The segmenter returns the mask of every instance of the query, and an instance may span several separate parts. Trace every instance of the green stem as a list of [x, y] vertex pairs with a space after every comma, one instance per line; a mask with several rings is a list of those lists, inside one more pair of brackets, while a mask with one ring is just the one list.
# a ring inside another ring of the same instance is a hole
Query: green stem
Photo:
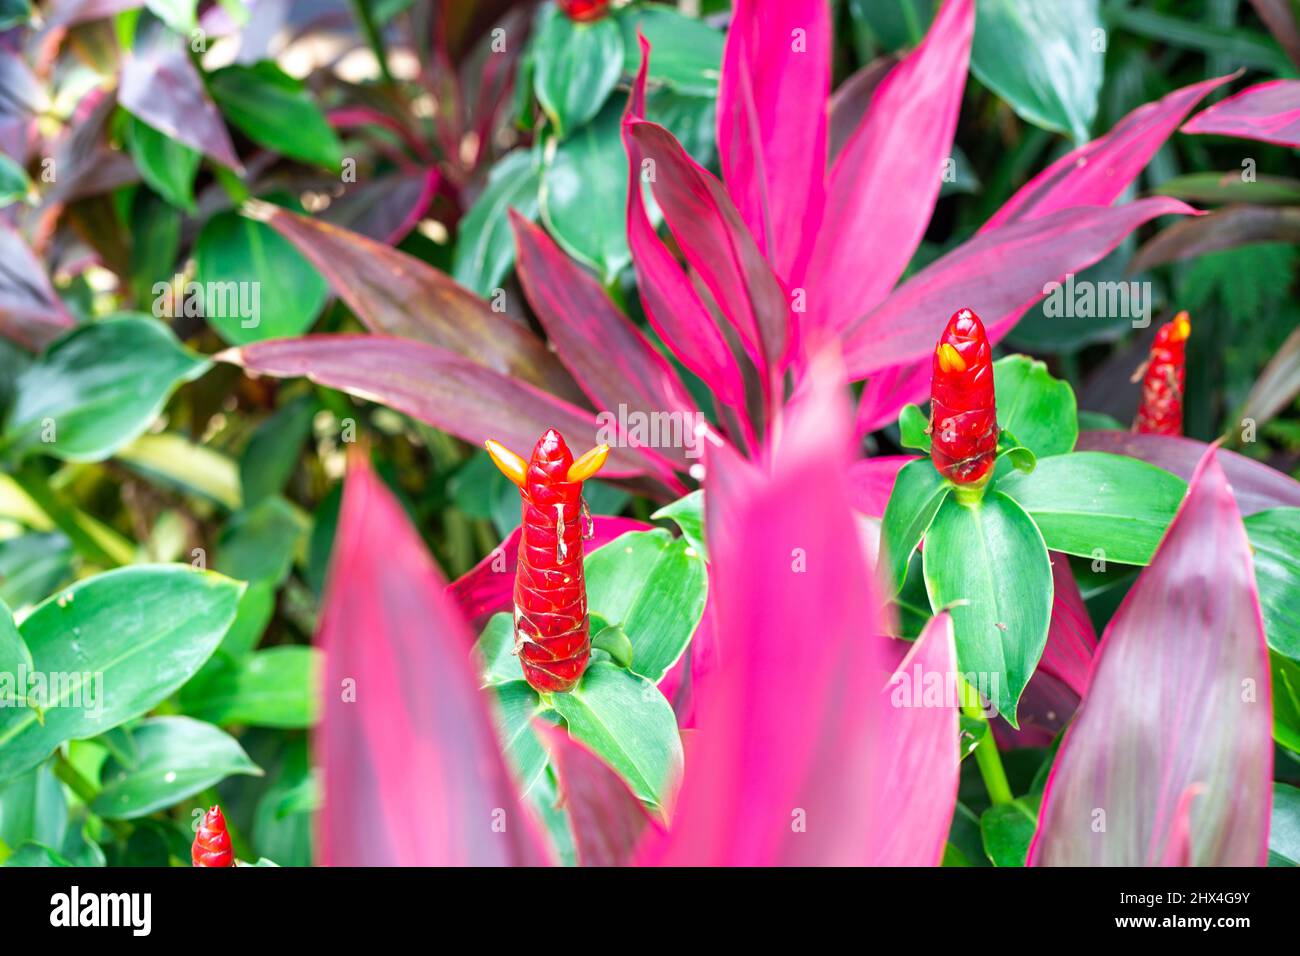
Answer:
[[976, 747], [974, 755], [991, 800], [994, 805], [1012, 802], [1014, 798], [1005, 772], [991, 727], [987, 727], [988, 722], [980, 705], [977, 692], [968, 685], [964, 679], [959, 677], [960, 692], [962, 696], [961, 709], [963, 714], [969, 718], [985, 723], [987, 728]]
[[394, 79], [389, 68], [380, 32], [375, 23], [369, 7], [369, 0], [353, 0], [352, 4], [357, 20], [376, 59], [383, 79], [390, 86], [394, 84]]

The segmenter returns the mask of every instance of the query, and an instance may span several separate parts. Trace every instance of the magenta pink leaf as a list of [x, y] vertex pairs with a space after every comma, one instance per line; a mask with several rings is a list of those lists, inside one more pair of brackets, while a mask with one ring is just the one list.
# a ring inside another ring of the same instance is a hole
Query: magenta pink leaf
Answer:
[[932, 363], [928, 356], [914, 363], [894, 366], [873, 373], [864, 385], [855, 421], [855, 437], [861, 438], [869, 433], [896, 421], [902, 408], [909, 403], [921, 404], [929, 400], [931, 385]]
[[888, 74], [876, 89], [864, 121], [842, 150], [831, 173], [824, 214], [805, 280], [791, 279], [791, 284], [809, 289], [809, 316], [816, 315], [818, 327], [836, 334], [878, 303], [889, 293], [912, 257], [928, 225], [943, 181], [943, 164], [950, 156], [967, 73], [975, 19], [973, 0], [946, 0], [923, 43]]
[[661, 828], [619, 775], [587, 747], [571, 738], [565, 730], [537, 719], [534, 724], [550, 756], [551, 764], [557, 776], [561, 807], [567, 810], [573, 831], [577, 861], [581, 866], [622, 866], [630, 863], [644, 832]]
[[980, 235], [958, 247], [905, 282], [879, 306], [855, 322], [846, 332], [845, 361], [852, 379], [861, 379], [879, 370], [914, 361], [930, 353], [955, 303], [971, 308], [983, 317], [990, 339], [996, 341], [1010, 331], [1025, 309], [1046, 295], [1045, 285], [1097, 262], [1139, 226], [1161, 215], [1194, 214], [1194, 210], [1177, 200], [1159, 196], [1118, 207], [1080, 207], [1061, 210], [1038, 219], [1013, 223]]
[[[1154, 865], [1184, 856], [1197, 865], [1263, 865], [1266, 859], [1273, 756], [1269, 664], [1249, 542], [1226, 476], [1211, 448], [1198, 465], [1183, 503], [1148, 568], [1140, 575], [1104, 633], [1086, 696], [1062, 744], [1045, 791], [1039, 826], [1029, 853], [1029, 865]], [[1185, 795], [1196, 786], [1205, 788], [1192, 807], [1189, 839], [1179, 837]]]
[[1038, 666], [1038, 671], [1057, 677], [1079, 697], [1086, 695], [1093, 658], [1097, 645], [1097, 635], [1066, 556], [1059, 553], [1050, 553], [1055, 588], [1048, 640]]
[[[517, 565], [520, 528], [516, 528], [509, 536], [472, 569], [448, 586], [448, 592], [473, 631], [478, 633], [494, 613], [513, 611], [513, 585]], [[589, 553], [627, 532], [648, 530], [653, 526], [635, 519], [598, 515], [593, 520], [593, 537], [584, 544]]]
[[849, 467], [848, 476], [852, 506], [858, 513], [878, 518], [882, 517], [895, 483], [898, 471], [908, 462], [917, 458], [911, 455], [879, 456], [855, 461]]
[[[455, 353], [419, 342], [384, 335], [322, 335], [265, 341], [220, 353], [219, 359], [243, 366], [249, 373], [285, 377], [302, 377], [371, 401], [379, 402], [477, 445], [491, 437], [516, 450], [530, 448], [547, 428], [556, 427], [574, 447], [589, 448], [597, 443], [598, 424], [595, 413], [576, 407], [517, 379], [502, 374]], [[624, 448], [613, 448], [603, 473], [611, 478], [645, 474], [653, 461]], [[657, 476], [675, 488], [681, 485], [665, 465]]]
[[38, 351], [74, 326], [74, 322], [49, 282], [45, 268], [20, 235], [7, 224], [0, 222], [0, 335], [30, 350]]
[[316, 743], [324, 774], [324, 802], [320, 815], [317, 861], [326, 866], [535, 865], [548, 862], [528, 811], [513, 788], [469, 654], [469, 630], [444, 592], [444, 581], [403, 510], [360, 454], [355, 454], [346, 481], [317, 642], [325, 654], [324, 712]]
[[896, 54], [883, 54], [861, 67], [847, 78], [834, 90], [829, 103], [829, 160], [833, 163], [849, 140], [862, 124], [878, 86], [900, 60]]
[[1188, 114], [1208, 93], [1233, 79], [1235, 75], [1227, 75], [1180, 88], [1153, 102], [1142, 105], [1125, 116], [1106, 134], [1074, 150], [1055, 162], [1015, 193], [981, 229], [986, 231], [1015, 222], [1037, 218], [1073, 206], [1109, 206], [1123, 193]]
[[831, 66], [831, 27], [828, 5], [822, 0], [784, 0], [776, 5], [752, 0], [736, 0], [724, 52], [718, 99], [718, 144], [726, 186], [747, 226], [779, 276], [790, 277], [805, 245], [811, 246], [824, 201], [827, 136], [827, 106]]
[[641, 64], [623, 121], [622, 138], [629, 161], [629, 181], [627, 201], [628, 240], [644, 309], [651, 325], [682, 363], [711, 387], [722, 404], [739, 409], [745, 408], [746, 392], [740, 366], [715, 318], [671, 252], [660, 239], [647, 213], [641, 185], [650, 174], [646, 156], [631, 132], [631, 125], [645, 116], [645, 95], [650, 48], [644, 37], [639, 37]]
[[[1099, 451], [1130, 456], [1160, 467], [1189, 481], [1209, 445], [1186, 437], [1140, 434], [1115, 430], [1088, 430], [1080, 433], [1075, 450]], [[1300, 483], [1263, 463], [1228, 450], [1218, 451], [1218, 460], [1227, 475], [1240, 511], [1245, 516], [1276, 507], [1300, 507]]]
[[299, 215], [267, 203], [249, 203], [245, 212], [269, 224], [305, 255], [371, 331], [421, 341], [457, 353], [495, 371], [534, 384], [564, 398], [580, 401], [582, 397], [557, 359], [530, 330], [433, 267], [401, 251], [329, 223]]
[[[510, 211], [517, 245], [517, 272], [525, 292], [554, 349], [597, 408], [610, 414], [615, 422], [625, 420], [620, 410], [647, 415], [669, 413], [693, 422], [694, 407], [675, 370], [610, 299], [596, 279], [571, 261], [541, 229]], [[683, 473], [690, 465], [685, 453], [694, 436], [686, 435], [679, 446], [638, 450]], [[627, 445], [634, 446], [634, 436], [628, 437]]]
[[1275, 80], [1250, 87], [1204, 110], [1181, 128], [1184, 133], [1211, 134], [1238, 137], [1300, 148], [1300, 80]]

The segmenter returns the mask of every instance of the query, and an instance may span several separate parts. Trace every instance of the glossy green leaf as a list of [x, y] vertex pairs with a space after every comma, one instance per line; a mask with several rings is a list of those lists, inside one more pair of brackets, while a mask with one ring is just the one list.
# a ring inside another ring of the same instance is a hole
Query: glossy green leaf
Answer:
[[1016, 726], [1016, 705], [1046, 645], [1053, 595], [1052, 573], [1047, 548], [1032, 519], [1010, 497], [993, 490], [974, 506], [962, 505], [954, 495], [946, 498], [930, 525], [922, 553], [924, 576], [932, 610], [950, 608], [961, 672], [973, 676], [972, 685], [994, 703], [999, 714]]
[[596, 662], [589, 667], [577, 687], [570, 693], [552, 695], [553, 708], [566, 720], [571, 736], [588, 746], [620, 774], [637, 797], [657, 806], [663, 806], [674, 781], [680, 776], [683, 765], [683, 751], [672, 707], [651, 681], [606, 662]]
[[194, 183], [202, 155], [179, 141], [165, 135], [132, 115], [128, 115], [125, 130], [125, 144], [143, 180], [157, 193], [172, 205], [191, 213], [195, 212]]
[[248, 506], [254, 506], [266, 498], [281, 493], [288, 482], [308, 434], [319, 405], [313, 395], [303, 395], [284, 404], [273, 414], [258, 425], [246, 445], [239, 462], [239, 475], [243, 501]]
[[677, 524], [686, 540], [704, 560], [708, 560], [707, 544], [704, 535], [703, 524], [704, 490], [697, 490], [659, 509], [650, 516], [655, 520], [670, 519]]
[[922, 410], [916, 404], [907, 404], [902, 410], [899, 418], [900, 444], [904, 447], [921, 451], [928, 455], [931, 451], [930, 423], [928, 418]]
[[266, 498], [254, 507], [233, 516], [223, 530], [218, 540], [215, 568], [230, 577], [249, 582], [265, 580], [282, 582], [289, 572], [295, 553], [308, 529], [306, 521], [292, 505], [281, 497]]
[[333, 171], [339, 170], [342, 159], [342, 148], [337, 136], [320, 109], [300, 81], [291, 77], [272, 61], [263, 61], [251, 66], [234, 64], [215, 71], [208, 77], [208, 85], [213, 98], [229, 121], [256, 142], [283, 155]]
[[521, 678], [492, 687], [489, 692], [495, 694], [497, 706], [493, 710], [494, 723], [503, 749], [514, 772], [520, 793], [527, 796], [547, 767], [549, 758], [532, 727], [532, 723], [544, 710], [537, 693]]
[[609, 624], [621, 627], [632, 643], [634, 652], [632, 669], [656, 684], [684, 651], [702, 616], [707, 594], [707, 570], [702, 556], [683, 538], [675, 538], [663, 528], [652, 531], [628, 533], [586, 556], [584, 567], [587, 586], [589, 611], [604, 618]]
[[0, 445], [11, 451], [39, 451], [72, 461], [97, 461], [106, 457], [141, 434], [159, 414], [172, 391], [179, 383], [199, 377], [210, 365], [208, 360], [185, 349], [163, 323], [141, 316], [123, 316], [81, 325], [55, 343], [19, 376], [15, 398]]
[[50, 763], [46, 762], [0, 786], [0, 841], [13, 848], [30, 841], [52, 846], [61, 846], [68, 824], [68, 806], [62, 785], [52, 771]]
[[1013, 432], [1021, 446], [1029, 449], [1039, 459], [1072, 451], [1078, 435], [1077, 405], [1073, 391], [1068, 383], [1051, 376], [1044, 363], [1021, 355], [1011, 355], [994, 362], [994, 375], [999, 426]]
[[609, 284], [631, 260], [626, 234], [626, 205], [628, 168], [621, 136], [622, 104], [612, 101], [591, 122], [574, 132], [554, 150], [549, 149], [542, 176], [540, 199], [543, 220], [559, 245], [574, 258], [592, 268]]
[[490, 171], [488, 181], [459, 226], [451, 273], [456, 281], [484, 297], [491, 297], [513, 266], [515, 259], [515, 245], [506, 210], [512, 209], [530, 221], [535, 221], [539, 214], [538, 196], [541, 182], [541, 161], [538, 152], [520, 149], [508, 152]]
[[189, 679], [214, 651], [233, 620], [241, 585], [217, 574], [174, 565], [135, 565], [85, 579], [47, 599], [23, 621], [20, 631], [33, 659], [32, 673], [47, 675], [42, 714], [30, 707], [0, 709], [0, 780], [16, 776], [39, 763], [63, 741], [96, 736], [150, 710]]
[[31, 195], [32, 185], [23, 167], [5, 154], [0, 153], [0, 210], [14, 203], [24, 201]]
[[[16, 674], [22, 666], [31, 669], [33, 662], [30, 652], [16, 625], [10, 608], [4, 603], [0, 601], [0, 674]], [[10, 693], [0, 693], [0, 705], [9, 706], [21, 705], [24, 696], [24, 688], [15, 686], [9, 689]]]
[[93, 812], [110, 819], [131, 819], [169, 807], [234, 774], [260, 775], [262, 771], [255, 765], [235, 739], [211, 724], [185, 717], [168, 716], [145, 720], [133, 729], [132, 735], [137, 751], [136, 761], [128, 766], [110, 758], [100, 772], [102, 788], [92, 805]]
[[[73, 575], [73, 550], [70, 542], [64, 534], [57, 532], [30, 532], [0, 541], [0, 602], [9, 607], [21, 609], [37, 603], [55, 589], [70, 581]], [[0, 669], [4, 669], [6, 662], [13, 659], [6, 646], [5, 633], [7, 626], [4, 619], [8, 612], [7, 608], [0, 612]]]
[[1081, 452], [1040, 459], [1033, 473], [1012, 472], [1000, 480], [996, 489], [1014, 499], [1032, 516], [1050, 550], [1118, 563], [1147, 565], [1187, 491], [1183, 479], [1136, 459], [1099, 452]]
[[288, 741], [280, 755], [279, 767], [272, 771], [268, 765], [271, 781], [254, 810], [251, 840], [256, 853], [280, 862], [283, 866], [310, 866], [312, 862], [312, 835], [313, 813], [320, 801], [320, 777], [311, 770], [307, 737], [298, 737]]
[[604, 626], [598, 631], [594, 632], [592, 639], [592, 648], [601, 650], [608, 654], [615, 664], [624, 668], [632, 668], [634, 651], [630, 640], [620, 626]]
[[1293, 660], [1300, 660], [1300, 508], [1277, 508], [1255, 513], [1244, 520], [1253, 553], [1255, 575], [1269, 647]]
[[940, 506], [952, 490], [951, 484], [940, 475], [931, 460], [927, 458], [909, 462], [899, 471], [882, 520], [881, 543], [890, 572], [895, 594], [902, 588], [910, 559], [924, 536]]
[[289, 241], [267, 224], [227, 211], [208, 219], [195, 242], [196, 281], [202, 284], [203, 310], [207, 321], [228, 344], [240, 345], [269, 339], [295, 337], [309, 330], [329, 294], [326, 280]]
[[625, 71], [634, 76], [639, 71], [641, 59], [637, 33], [642, 32], [652, 47], [649, 80], [653, 83], [661, 83], [679, 92], [707, 96], [715, 95], [720, 77], [722, 54], [725, 40], [723, 34], [697, 19], [683, 15], [664, 3], [631, 4], [617, 14], [626, 50]]
[[532, 50], [534, 89], [539, 103], [560, 137], [566, 137], [598, 113], [622, 74], [624, 63], [624, 43], [617, 23], [609, 17], [586, 23], [578, 23], [561, 14], [554, 5], [547, 5], [541, 12]]
[[74, 865], [58, 853], [46, 846], [29, 842], [19, 847], [9, 856], [0, 865], [6, 867], [70, 867]]
[[1038, 807], [1041, 800], [1040, 793], [1015, 799], [1011, 802], [992, 806], [981, 815], [980, 826], [985, 851], [996, 867], [1024, 867], [1029, 849], [1038, 821]]
[[486, 685], [497, 685], [524, 680], [522, 668], [514, 651], [514, 634], [512, 616], [508, 613], [503, 612], [492, 615], [474, 646], [482, 681]]
[[1300, 664], [1275, 652], [1269, 652], [1274, 722], [1274, 737], [1277, 742], [1293, 752], [1300, 754]]
[[1268, 866], [1300, 867], [1300, 789], [1282, 782], [1274, 782], [1269, 837]]
[[181, 695], [181, 706], [187, 714], [215, 724], [291, 728], [304, 728], [314, 725], [319, 715], [319, 683], [322, 665], [319, 649], [300, 645], [281, 645], [252, 653], [237, 660], [223, 660], [186, 685]]
[[236, 465], [229, 457], [210, 447], [193, 443], [178, 433], [144, 433], [115, 454], [116, 459], [130, 466], [133, 470], [170, 487], [200, 495], [229, 509], [238, 509], [241, 499]]
[[1023, 446], [1012, 445], [998, 452], [997, 464], [1003, 471], [999, 474], [1004, 474], [1012, 468], [1025, 473], [1030, 473], [1036, 468], [1037, 460], [1033, 452]]
[[1033, 0], [988, 0], [976, 4], [976, 25], [970, 67], [979, 80], [1004, 99], [1023, 119], [1040, 127], [1070, 135], [1078, 143], [1086, 142], [1096, 110], [1103, 75], [1106, 34], [1100, 18], [1099, 0], [1059, 0], [1049, 6]]

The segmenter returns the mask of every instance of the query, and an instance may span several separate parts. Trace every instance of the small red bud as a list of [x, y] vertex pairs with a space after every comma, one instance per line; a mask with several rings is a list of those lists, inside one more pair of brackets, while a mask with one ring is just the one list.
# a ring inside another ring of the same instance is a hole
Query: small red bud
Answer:
[[558, 0], [558, 5], [562, 12], [572, 20], [578, 22], [590, 22], [602, 18], [607, 14], [609, 6], [609, 0]]
[[206, 813], [197, 832], [192, 848], [192, 862], [194, 867], [234, 867], [234, 856], [226, 822], [219, 806], [214, 805]]
[[937, 345], [932, 363], [931, 428], [932, 459], [942, 475], [958, 485], [981, 485], [989, 478], [996, 456], [998, 429], [990, 345], [979, 317], [970, 309], [961, 309], [952, 316]]
[[1191, 332], [1188, 313], [1184, 311], [1158, 330], [1143, 376], [1141, 404], [1132, 429], [1137, 433], [1181, 436], [1183, 432], [1183, 396], [1185, 384], [1185, 344]]

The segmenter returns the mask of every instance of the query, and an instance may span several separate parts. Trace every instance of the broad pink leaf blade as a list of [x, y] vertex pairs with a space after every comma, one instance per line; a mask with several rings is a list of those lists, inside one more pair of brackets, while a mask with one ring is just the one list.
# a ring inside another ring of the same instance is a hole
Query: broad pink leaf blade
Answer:
[[[1081, 432], [1075, 449], [1125, 455], [1144, 460], [1189, 481], [1209, 446], [1205, 443], [1185, 437], [1141, 434], [1115, 430], [1089, 430]], [[1274, 507], [1300, 507], [1300, 482], [1263, 463], [1228, 450], [1219, 449], [1218, 462], [1227, 475], [1240, 511], [1244, 517]]]
[[815, 236], [824, 202], [832, 31], [828, 5], [822, 0], [784, 0], [780, 3], [765, 3], [760, 0], [736, 0], [725, 47], [718, 98], [718, 144], [726, 188], [755, 239], [780, 277], [790, 277], [805, 245]]
[[660, 125], [642, 120], [632, 120], [629, 125], [630, 136], [646, 157], [654, 162], [654, 178], [650, 185], [670, 230], [690, 266], [699, 274], [724, 316], [734, 327], [760, 370], [781, 367], [789, 340], [791, 310], [785, 292], [721, 183], [689, 156], [672, 134]]
[[[494, 613], [513, 611], [513, 586], [518, 560], [518, 551], [521, 529], [517, 528], [472, 569], [448, 586], [448, 592], [472, 630], [477, 634]], [[584, 542], [585, 552], [589, 553], [627, 532], [648, 530], [653, 526], [634, 519], [600, 515], [595, 515], [593, 521], [592, 538]]]
[[631, 133], [631, 125], [645, 116], [645, 95], [650, 52], [650, 43], [640, 36], [641, 67], [631, 92], [622, 127], [622, 138], [629, 162], [629, 181], [627, 201], [628, 240], [643, 305], [650, 324], [680, 361], [712, 388], [722, 404], [739, 409], [745, 408], [746, 390], [738, 362], [711, 311], [702, 300], [693, 283], [659, 237], [648, 215], [641, 185], [648, 171], [644, 152]]
[[0, 221], [0, 334], [30, 350], [38, 351], [74, 326], [74, 322], [51, 285], [44, 266], [19, 234], [6, 223]]
[[1181, 128], [1184, 133], [1225, 135], [1300, 148], [1300, 80], [1274, 80], [1250, 87], [1204, 110]]
[[[517, 272], [526, 295], [554, 348], [596, 407], [622, 422], [621, 409], [645, 415], [669, 413], [688, 423], [694, 422], [694, 407], [684, 386], [674, 369], [612, 301], [596, 279], [578, 266], [539, 228], [511, 211], [517, 249]], [[695, 448], [693, 430], [678, 446], [639, 450], [683, 472], [689, 467], [688, 447]], [[627, 437], [626, 445], [634, 446], [635, 435]]]
[[929, 222], [943, 181], [943, 163], [951, 153], [967, 73], [975, 21], [973, 0], [946, 0], [922, 44], [893, 69], [877, 87], [864, 121], [840, 153], [831, 172], [824, 215], [804, 282], [792, 281], [809, 289], [809, 314], [825, 332], [836, 334], [887, 296], [913, 256]]
[[1024, 310], [1044, 296], [1046, 285], [1101, 259], [1135, 229], [1160, 215], [1193, 215], [1195, 211], [1178, 200], [1156, 196], [1118, 207], [1081, 207], [1062, 210], [1034, 220], [1018, 222], [978, 235], [910, 278], [876, 308], [855, 322], [846, 333], [845, 362], [853, 380], [892, 366], [913, 362], [930, 353], [945, 323], [957, 307], [969, 307], [981, 316], [991, 341], [997, 341], [1014, 327]]
[[565, 730], [538, 719], [534, 724], [548, 752], [557, 777], [561, 804], [568, 812], [574, 835], [577, 863], [582, 866], [622, 866], [631, 863], [640, 839], [647, 830], [661, 829], [619, 775], [587, 747], [571, 738]]
[[444, 592], [445, 583], [401, 507], [360, 454], [353, 456], [345, 487], [317, 643], [324, 650], [326, 671], [323, 721], [315, 743], [324, 772], [324, 801], [319, 820], [319, 863], [329, 866], [532, 865], [548, 862], [530, 818], [513, 787], [466, 647], [471, 640], [464, 621]]
[[1064, 740], [1045, 791], [1039, 827], [1029, 854], [1030, 865], [1154, 865], [1179, 855], [1179, 808], [1189, 787], [1205, 787], [1191, 813], [1190, 858], [1195, 865], [1263, 865], [1266, 859], [1273, 756], [1269, 664], [1249, 542], [1226, 476], [1211, 448], [1196, 469], [1185, 500], [1148, 568], [1139, 577], [1102, 637], [1088, 693]]
[[921, 404], [929, 400], [931, 385], [932, 363], [928, 356], [922, 360], [908, 364], [893, 366], [873, 373], [864, 385], [857, 412], [855, 435], [859, 438], [896, 421], [903, 407], [910, 403]]
[[[515, 378], [508, 377], [457, 354], [420, 342], [386, 336], [345, 334], [265, 341], [220, 353], [220, 359], [243, 366], [248, 372], [283, 378], [300, 376], [367, 400], [379, 402], [477, 445], [490, 437], [514, 449], [530, 449], [547, 428], [556, 427], [573, 447], [589, 448], [596, 444], [599, 425], [594, 412], [581, 409]], [[613, 448], [602, 474], [614, 478], [646, 473], [652, 462], [626, 448]], [[664, 467], [659, 478], [677, 484], [670, 470]]]
[[530, 330], [433, 267], [405, 253], [354, 232], [265, 203], [246, 204], [247, 214], [264, 221], [291, 242], [325, 277], [334, 292], [344, 300], [371, 331], [427, 343], [457, 353], [495, 371], [538, 386], [570, 400], [580, 400], [580, 394], [557, 359]]
[[1052, 164], [1018, 191], [982, 226], [982, 232], [1015, 222], [1037, 218], [1073, 206], [1109, 206], [1123, 193], [1190, 112], [1207, 94], [1235, 78], [1229, 75], [1210, 79], [1175, 90], [1159, 100], [1142, 105], [1125, 116], [1106, 134], [1072, 151]]
[[892, 491], [899, 470], [908, 462], [917, 459], [912, 455], [878, 456], [853, 462], [849, 467], [848, 476], [852, 506], [858, 513], [878, 518], [882, 517]]
[[1092, 664], [1098, 641], [1096, 632], [1073, 574], [1067, 557], [1059, 553], [1051, 553], [1054, 591], [1052, 612], [1047, 643], [1038, 666], [1038, 671], [1056, 677], [1078, 696], [1083, 697], [1087, 692]]

